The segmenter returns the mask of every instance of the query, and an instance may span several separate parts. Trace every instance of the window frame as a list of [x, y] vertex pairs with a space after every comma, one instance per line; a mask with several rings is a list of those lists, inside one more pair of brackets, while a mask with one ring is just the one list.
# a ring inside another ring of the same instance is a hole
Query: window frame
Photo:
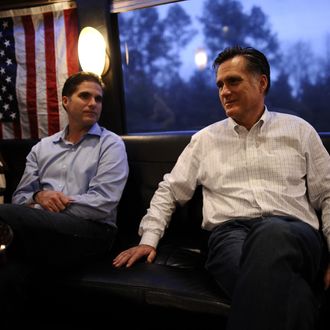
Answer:
[[150, 7], [165, 4], [178, 2], [185, 1], [189, 1], [187, 0], [113, 0], [112, 3], [111, 10], [110, 8], [111, 13], [121, 13], [139, 9], [147, 8]]

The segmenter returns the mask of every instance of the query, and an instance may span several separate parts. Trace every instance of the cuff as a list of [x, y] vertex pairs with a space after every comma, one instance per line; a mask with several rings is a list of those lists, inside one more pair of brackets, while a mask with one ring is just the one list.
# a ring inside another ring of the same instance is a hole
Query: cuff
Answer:
[[155, 248], [157, 248], [158, 243], [160, 239], [159, 235], [155, 234], [151, 232], [144, 232], [139, 244], [144, 244], [149, 245]]

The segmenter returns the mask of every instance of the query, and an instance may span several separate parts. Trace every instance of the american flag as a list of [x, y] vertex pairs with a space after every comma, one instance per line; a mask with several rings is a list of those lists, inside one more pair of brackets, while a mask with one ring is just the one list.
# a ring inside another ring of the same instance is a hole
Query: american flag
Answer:
[[51, 5], [6, 11], [0, 11], [0, 139], [17, 139], [40, 138], [51, 135], [64, 127], [67, 121], [66, 115], [61, 103], [61, 89], [67, 77], [79, 70], [77, 47], [78, 33], [78, 22], [76, 6], [74, 2], [64, 2]]

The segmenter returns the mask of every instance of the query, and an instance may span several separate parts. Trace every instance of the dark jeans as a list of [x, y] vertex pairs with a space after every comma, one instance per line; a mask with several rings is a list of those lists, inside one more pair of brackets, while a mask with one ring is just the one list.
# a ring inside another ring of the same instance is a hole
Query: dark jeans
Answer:
[[3, 311], [16, 311], [17, 304], [23, 298], [18, 295], [27, 290], [27, 286], [34, 273], [49, 269], [75, 267], [80, 264], [106, 255], [109, 251], [115, 238], [116, 228], [112, 226], [59, 213], [55, 213], [13, 204], [0, 205], [0, 221], [10, 225], [14, 233], [14, 237], [7, 254], [7, 263], [0, 266], [0, 320], [3, 316]]
[[217, 227], [212, 233], [209, 240], [209, 254], [206, 266], [208, 270], [231, 299], [231, 309], [228, 321], [227, 330], [286, 330], [290, 329], [305, 330], [314, 330], [317, 322], [318, 310], [317, 290], [320, 285], [324, 246], [324, 242], [320, 233], [309, 225], [299, 220], [287, 217], [273, 217], [253, 219], [231, 220]]

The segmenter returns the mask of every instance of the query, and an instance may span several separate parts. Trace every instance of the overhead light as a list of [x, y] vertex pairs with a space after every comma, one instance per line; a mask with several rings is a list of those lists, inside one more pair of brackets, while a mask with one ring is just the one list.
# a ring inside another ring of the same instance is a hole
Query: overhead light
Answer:
[[81, 31], [79, 36], [78, 43], [78, 54], [80, 65], [83, 71], [92, 72], [100, 76], [106, 73], [109, 67], [110, 60], [106, 51], [106, 44], [104, 39], [101, 33], [96, 29], [92, 27], [84, 27]]

